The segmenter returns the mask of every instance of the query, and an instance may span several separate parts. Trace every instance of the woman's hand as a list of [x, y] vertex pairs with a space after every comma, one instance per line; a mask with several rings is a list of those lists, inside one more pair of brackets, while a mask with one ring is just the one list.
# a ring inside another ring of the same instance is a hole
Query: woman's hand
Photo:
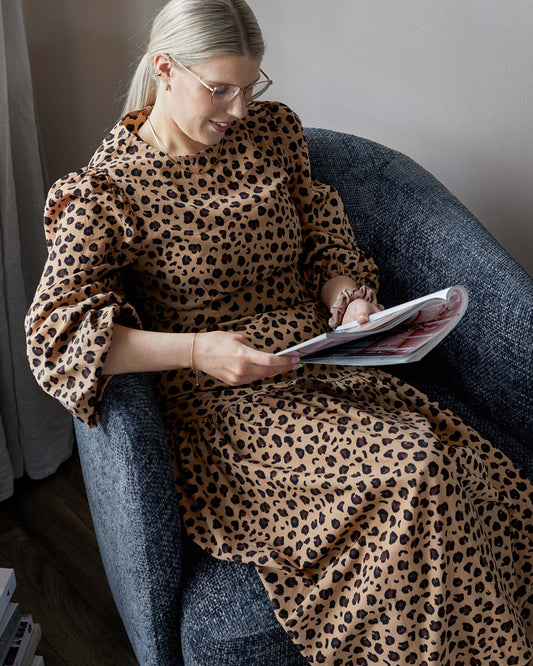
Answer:
[[293, 356], [289, 355], [280, 356], [258, 350], [243, 334], [236, 332], [213, 331], [197, 334], [194, 349], [194, 367], [232, 386], [237, 386], [250, 383], [260, 379], [290, 371], [297, 368], [300, 359], [297, 351]]
[[369, 315], [384, 310], [383, 306], [379, 305], [375, 305], [363, 299], [357, 299], [349, 303], [343, 317], [341, 324], [344, 324], [355, 321], [360, 324], [363, 324], [368, 322]]

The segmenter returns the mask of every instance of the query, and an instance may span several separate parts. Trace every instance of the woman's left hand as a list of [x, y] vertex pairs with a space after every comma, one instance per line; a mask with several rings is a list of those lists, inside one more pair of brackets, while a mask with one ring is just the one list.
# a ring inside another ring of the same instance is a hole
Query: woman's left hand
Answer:
[[348, 306], [344, 314], [341, 324], [344, 324], [355, 321], [360, 324], [363, 324], [368, 322], [369, 315], [384, 310], [383, 306], [379, 305], [375, 305], [363, 299], [356, 299], [348, 304]]

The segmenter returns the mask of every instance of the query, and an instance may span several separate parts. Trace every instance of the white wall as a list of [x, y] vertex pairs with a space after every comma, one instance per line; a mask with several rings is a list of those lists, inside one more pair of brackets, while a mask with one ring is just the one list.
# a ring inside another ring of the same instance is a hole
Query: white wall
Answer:
[[326, 127], [370, 138], [408, 154], [443, 182], [480, 220], [499, 241], [533, 276], [533, 1], [522, 0], [248, 0], [261, 24], [268, 48], [262, 67], [276, 81], [270, 96], [287, 102], [300, 116], [305, 126]]

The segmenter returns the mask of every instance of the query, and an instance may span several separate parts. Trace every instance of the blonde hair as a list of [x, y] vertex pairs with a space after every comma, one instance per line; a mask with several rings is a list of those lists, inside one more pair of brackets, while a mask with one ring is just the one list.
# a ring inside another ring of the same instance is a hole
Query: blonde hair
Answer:
[[230, 55], [263, 58], [265, 46], [257, 19], [245, 0], [170, 0], [154, 18], [147, 50], [137, 67], [131, 82], [122, 112], [122, 117], [130, 111], [140, 109], [155, 102], [158, 82], [154, 72], [153, 60], [156, 54], [167, 53], [187, 67], [217, 56]]

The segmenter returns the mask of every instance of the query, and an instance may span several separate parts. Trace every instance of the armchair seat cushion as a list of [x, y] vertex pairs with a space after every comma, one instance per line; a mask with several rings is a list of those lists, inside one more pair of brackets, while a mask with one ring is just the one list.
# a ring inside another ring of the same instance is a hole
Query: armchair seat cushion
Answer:
[[244, 666], [245, 664], [267, 666], [303, 666], [308, 663], [296, 649], [286, 633], [276, 619], [270, 600], [253, 565], [215, 559], [186, 537], [184, 543], [182, 608], [181, 615], [181, 633], [184, 661], [187, 666], [206, 666], [211, 664], [219, 666]]

